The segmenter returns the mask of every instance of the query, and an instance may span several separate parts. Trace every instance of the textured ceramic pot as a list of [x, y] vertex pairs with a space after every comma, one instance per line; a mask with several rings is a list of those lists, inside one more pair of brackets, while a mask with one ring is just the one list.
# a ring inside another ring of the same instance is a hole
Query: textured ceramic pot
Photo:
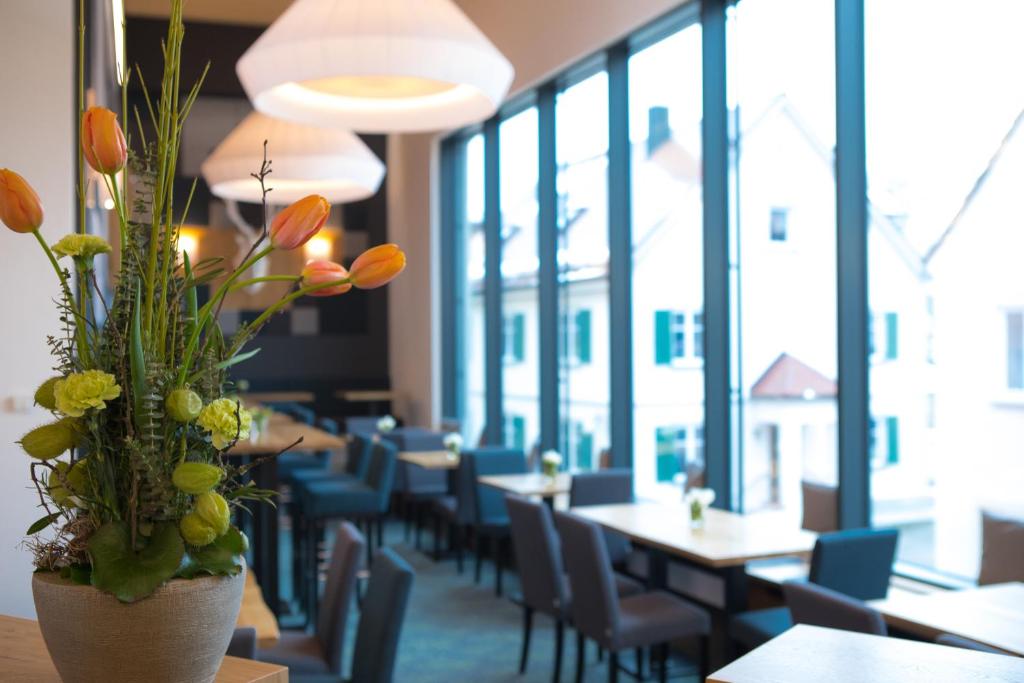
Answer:
[[192, 580], [174, 580], [157, 589], [151, 596], [132, 604], [126, 604], [90, 586], [79, 585], [52, 573], [33, 574], [33, 595], [40, 627], [52, 659], [64, 683], [111, 683], [115, 681], [145, 681], [149, 683], [206, 683], [214, 680], [232, 636], [240, 608], [245, 580], [244, 572], [232, 577], [206, 576]]

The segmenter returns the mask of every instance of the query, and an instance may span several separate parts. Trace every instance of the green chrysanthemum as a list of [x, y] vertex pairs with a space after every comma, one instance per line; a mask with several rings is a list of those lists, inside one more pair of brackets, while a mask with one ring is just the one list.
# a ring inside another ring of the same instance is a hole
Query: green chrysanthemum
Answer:
[[202, 409], [197, 420], [198, 425], [211, 434], [213, 445], [219, 449], [223, 449], [234, 441], [248, 438], [251, 424], [251, 414], [235, 400], [222, 398], [211, 402]]
[[52, 246], [52, 251], [60, 257], [69, 256], [78, 259], [89, 260], [99, 254], [111, 252], [111, 246], [99, 236], [74, 233], [65, 236]]
[[117, 384], [113, 375], [97, 370], [90, 370], [80, 373], [74, 373], [63, 379], [57, 381], [54, 385], [54, 396], [57, 410], [70, 417], [80, 417], [89, 409], [93, 408], [101, 410], [106, 408], [106, 401], [112, 400], [121, 395], [121, 387]]

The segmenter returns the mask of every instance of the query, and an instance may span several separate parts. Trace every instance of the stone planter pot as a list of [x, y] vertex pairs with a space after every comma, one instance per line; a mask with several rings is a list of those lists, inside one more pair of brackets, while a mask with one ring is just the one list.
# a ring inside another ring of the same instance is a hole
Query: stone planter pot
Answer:
[[78, 585], [53, 573], [33, 574], [33, 596], [42, 633], [55, 667], [65, 683], [110, 683], [114, 681], [146, 681], [150, 683], [204, 683], [214, 681], [233, 633], [240, 608], [245, 580], [244, 571], [233, 577], [207, 576], [190, 580], [175, 579], [157, 589], [151, 596], [128, 605], [90, 586]]

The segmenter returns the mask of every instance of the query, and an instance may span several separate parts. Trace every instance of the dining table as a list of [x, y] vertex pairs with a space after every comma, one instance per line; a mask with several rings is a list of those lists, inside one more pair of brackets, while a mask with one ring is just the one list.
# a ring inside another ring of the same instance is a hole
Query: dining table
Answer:
[[859, 683], [866, 681], [877, 683], [1007, 683], [1024, 681], [1024, 659], [916, 641], [798, 624], [707, 677], [707, 683]]
[[240, 610], [236, 622], [236, 627], [250, 627], [254, 629], [258, 648], [263, 649], [271, 649], [279, 643], [281, 636], [279, 624], [274, 614], [263, 598], [262, 590], [253, 571], [247, 571]]
[[[241, 440], [225, 453], [225, 457], [239, 460], [244, 464], [260, 463], [251, 470], [254, 485], [261, 489], [277, 491], [279, 483], [276, 456], [284, 451], [312, 456], [318, 452], [335, 450], [346, 447], [345, 439], [276, 412], [270, 415], [263, 429], [253, 432], [251, 439]], [[279, 511], [274, 505], [253, 503], [249, 506], [252, 511], [252, 569], [260, 579], [264, 598], [275, 615], [281, 614], [279, 570]]]
[[456, 470], [459, 465], [460, 459], [458, 455], [446, 450], [438, 450], [436, 451], [400, 451], [397, 457], [399, 461], [405, 462], [429, 470]]
[[721, 601], [716, 601], [700, 596], [691, 596], [711, 608], [713, 618], [713, 654], [718, 661], [725, 662], [729, 651], [727, 628], [729, 618], [748, 607], [748, 580], [745, 563], [757, 560], [789, 556], [802, 557], [810, 555], [817, 537], [815, 533], [803, 530], [782, 512], [769, 512], [746, 515], [712, 508], [705, 511], [703, 524], [695, 527], [691, 522], [689, 506], [682, 502], [637, 501], [630, 503], [573, 507], [571, 513], [623, 535], [647, 551], [647, 584], [652, 590], [668, 586], [668, 558], [720, 578], [723, 588]]
[[940, 590], [918, 595], [905, 591], [891, 591], [888, 598], [870, 601], [870, 605], [881, 613], [889, 627], [929, 641], [941, 634], [947, 633], [963, 637], [1020, 657], [1024, 657], [1024, 582], [1011, 582], [957, 590]]
[[[37, 620], [0, 615], [0, 680], [39, 683], [60, 683], [61, 679], [49, 655]], [[280, 665], [226, 656], [215, 679], [216, 683], [287, 683], [289, 679], [287, 667]]]
[[555, 497], [569, 494], [572, 482], [572, 474], [568, 472], [560, 472], [553, 478], [538, 471], [518, 474], [486, 475], [477, 478], [481, 484], [509, 493], [525, 497], [539, 497], [547, 504], [553, 508]]

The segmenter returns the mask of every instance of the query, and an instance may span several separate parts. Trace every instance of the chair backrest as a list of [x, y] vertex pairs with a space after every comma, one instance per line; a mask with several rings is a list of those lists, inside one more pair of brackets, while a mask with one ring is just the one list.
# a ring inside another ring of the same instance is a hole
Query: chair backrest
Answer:
[[886, 626], [881, 614], [861, 601], [825, 587], [807, 582], [792, 581], [782, 584], [785, 598], [795, 624], [806, 624], [883, 636], [887, 635]]
[[803, 509], [802, 529], [820, 533], [833, 532], [839, 530], [838, 519], [838, 498], [837, 487], [813, 482], [801, 481]]
[[277, 412], [285, 414], [297, 421], [310, 425], [314, 424], [316, 417], [315, 412], [311, 409], [294, 402], [270, 403], [270, 407]]
[[345, 418], [345, 428], [347, 433], [352, 434], [375, 434], [377, 431], [377, 424], [380, 418], [369, 416], [354, 416]]
[[634, 498], [632, 476], [632, 471], [628, 469], [618, 468], [597, 471], [577, 473], [573, 475], [569, 495], [569, 507], [632, 502]]
[[316, 625], [316, 634], [331, 672], [336, 675], [341, 676], [346, 627], [351, 599], [355, 591], [357, 574], [365, 544], [364, 538], [350, 522], [342, 522], [336, 534], [324, 593], [322, 598]]
[[351, 435], [347, 451], [347, 457], [345, 465], [345, 472], [361, 480], [365, 480], [372, 450], [372, 440], [369, 436], [359, 433], [355, 433]]
[[556, 525], [562, 542], [562, 551], [570, 581], [572, 596], [572, 616], [574, 625], [583, 634], [606, 646], [615, 640], [619, 626], [619, 606], [614, 577], [601, 530], [596, 524], [568, 513], [555, 512]]
[[498, 447], [486, 447], [462, 453], [462, 457], [467, 459], [475, 492], [476, 507], [473, 522], [478, 523], [486, 520], [505, 517], [506, 513], [504, 495], [499, 489], [481, 484], [478, 480], [482, 475], [519, 474], [526, 472], [526, 460], [524, 452]]
[[978, 580], [979, 585], [1019, 581], [1024, 581], [1024, 519], [1016, 519], [991, 511], [982, 510], [982, 550], [981, 567]]
[[415, 573], [406, 561], [389, 548], [383, 548], [377, 554], [373, 563], [357, 631], [351, 678], [351, 683], [388, 683], [392, 681], [402, 626]]
[[[432, 470], [400, 461], [397, 467], [394, 487], [397, 492], [413, 494], [425, 491], [443, 490], [446, 483], [446, 472], [439, 470]], [[391, 442], [400, 452], [437, 451], [444, 450], [444, 434], [420, 427], [402, 427], [381, 435], [381, 439]]]
[[898, 535], [897, 530], [877, 529], [860, 529], [835, 532], [820, 535], [813, 550], [809, 576], [811, 582], [860, 600], [880, 599], [886, 597], [891, 576]]
[[229, 656], [250, 659], [256, 659], [257, 639], [255, 627], [236, 627], [227, 648], [226, 655]]
[[506, 502], [510, 523], [512, 540], [524, 602], [528, 606], [560, 618], [565, 616], [566, 596], [561, 546], [551, 513], [547, 505], [514, 495], [506, 495]]
[[397, 450], [394, 445], [384, 441], [377, 441], [372, 444], [370, 461], [365, 480], [366, 485], [375, 490], [378, 500], [378, 512], [387, 512], [393, 487], [395, 475], [397, 456]]
[[[341, 432], [336, 420], [325, 417], [317, 417], [313, 425], [321, 430], [333, 435], [337, 435]], [[331, 454], [331, 450], [324, 450], [315, 452], [315, 456], [326, 466], [329, 462]]]
[[988, 653], [997, 654], [1007, 654], [1003, 651], [976, 641], [953, 634], [944, 633], [937, 636], [935, 640], [937, 644]]

